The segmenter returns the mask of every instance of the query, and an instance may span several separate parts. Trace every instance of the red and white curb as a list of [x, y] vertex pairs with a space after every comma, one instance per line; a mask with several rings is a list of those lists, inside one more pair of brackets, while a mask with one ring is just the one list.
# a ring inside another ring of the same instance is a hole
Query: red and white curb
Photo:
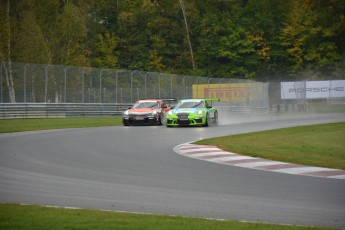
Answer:
[[320, 167], [316, 167], [301, 165], [269, 160], [247, 156], [240, 155], [235, 153], [229, 152], [222, 150], [215, 146], [203, 145], [198, 145], [187, 143], [175, 146], [174, 151], [178, 154], [192, 158], [223, 164], [254, 169], [277, 172], [310, 176], [339, 179], [345, 179], [345, 170], [324, 168]]

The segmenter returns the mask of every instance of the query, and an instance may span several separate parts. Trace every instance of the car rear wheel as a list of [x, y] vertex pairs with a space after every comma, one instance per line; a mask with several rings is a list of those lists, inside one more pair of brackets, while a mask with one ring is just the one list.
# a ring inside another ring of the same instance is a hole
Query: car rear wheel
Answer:
[[213, 120], [213, 124], [217, 125], [218, 123], [218, 113], [219, 112], [215, 111]]

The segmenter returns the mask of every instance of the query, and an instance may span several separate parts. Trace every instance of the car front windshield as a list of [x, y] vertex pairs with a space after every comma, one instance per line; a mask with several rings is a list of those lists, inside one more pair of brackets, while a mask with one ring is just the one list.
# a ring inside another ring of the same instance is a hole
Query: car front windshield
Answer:
[[134, 109], [137, 108], [159, 108], [159, 104], [157, 102], [141, 101], [142, 102], [138, 102], [134, 104], [132, 108]]
[[177, 109], [186, 108], [204, 108], [204, 104], [203, 101], [183, 101], [179, 103], [178, 104], [175, 108]]

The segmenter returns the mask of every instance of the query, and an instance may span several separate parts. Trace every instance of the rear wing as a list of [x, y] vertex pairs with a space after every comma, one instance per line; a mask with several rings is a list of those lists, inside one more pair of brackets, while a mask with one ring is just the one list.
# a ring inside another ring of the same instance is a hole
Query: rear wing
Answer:
[[178, 100], [175, 98], [161, 98], [163, 99], [159, 99], [166, 103], [167, 102], [169, 107], [171, 107], [171, 102]]
[[212, 107], [212, 102], [215, 101], [219, 102], [220, 100], [220, 98], [204, 98], [205, 102], [207, 102], [209, 105], [210, 106]]
[[168, 102], [172, 101], [176, 101], [178, 99], [174, 98], [163, 98], [159, 100], [166, 101], [170, 101]]
[[204, 98], [205, 101], [212, 101], [210, 102], [214, 101], [218, 101], [219, 103], [220, 99], [221, 98]]

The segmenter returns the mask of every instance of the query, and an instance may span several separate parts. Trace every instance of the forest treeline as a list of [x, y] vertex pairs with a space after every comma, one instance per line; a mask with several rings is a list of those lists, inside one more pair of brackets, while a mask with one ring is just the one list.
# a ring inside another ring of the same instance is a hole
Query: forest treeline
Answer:
[[137, 70], [212, 77], [243, 78], [261, 81], [274, 81], [284, 79], [345, 79], [345, 0], [96, 0], [1, 0], [0, 9], [0, 61], [79, 66], [88, 66], [97, 68]]

